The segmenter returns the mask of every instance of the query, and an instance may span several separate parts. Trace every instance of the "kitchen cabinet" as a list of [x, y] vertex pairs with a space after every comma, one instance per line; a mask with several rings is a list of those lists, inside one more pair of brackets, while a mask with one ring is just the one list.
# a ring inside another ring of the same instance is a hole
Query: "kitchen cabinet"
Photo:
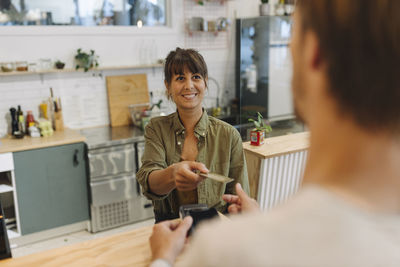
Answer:
[[28, 150], [13, 153], [15, 169], [16, 190], [18, 194], [18, 205], [21, 230], [21, 234], [24, 235], [57, 227], [84, 221], [89, 219], [88, 193], [87, 188], [85, 146], [83, 142], [46, 148]]

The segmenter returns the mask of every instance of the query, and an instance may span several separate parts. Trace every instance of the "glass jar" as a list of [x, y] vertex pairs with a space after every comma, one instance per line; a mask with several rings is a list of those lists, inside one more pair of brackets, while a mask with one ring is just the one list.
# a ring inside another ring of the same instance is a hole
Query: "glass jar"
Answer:
[[25, 61], [18, 61], [20, 62], [16, 62], [16, 70], [19, 71], [28, 71], [28, 63]]
[[5, 63], [1, 63], [1, 70], [4, 72], [11, 72], [15, 70], [15, 64], [12, 62], [3, 62]]
[[36, 72], [38, 70], [37, 65], [37, 63], [36, 63], [32, 62], [34, 63], [29, 63], [28, 66], [28, 70], [32, 72]]
[[45, 70], [49, 70], [53, 68], [53, 65], [51, 59], [47, 58], [41, 58], [43, 59], [39, 59], [40, 70], [44, 71]]

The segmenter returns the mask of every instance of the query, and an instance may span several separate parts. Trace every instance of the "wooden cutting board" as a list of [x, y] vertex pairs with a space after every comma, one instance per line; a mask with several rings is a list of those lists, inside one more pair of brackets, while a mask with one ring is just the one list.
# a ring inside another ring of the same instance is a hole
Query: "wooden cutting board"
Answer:
[[132, 124], [131, 116], [129, 110], [129, 105], [134, 104], [141, 104], [150, 102], [148, 87], [147, 78], [146, 74], [131, 74], [133, 75], [111, 76], [106, 77], [107, 88], [110, 117], [111, 125], [112, 127], [129, 125]]

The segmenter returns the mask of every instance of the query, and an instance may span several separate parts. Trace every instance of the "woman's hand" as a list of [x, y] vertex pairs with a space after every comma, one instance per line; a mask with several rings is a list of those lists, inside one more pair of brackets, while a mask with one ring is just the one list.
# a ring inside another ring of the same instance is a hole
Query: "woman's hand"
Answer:
[[237, 183], [235, 189], [236, 187], [236, 191], [237, 195], [235, 195], [227, 194], [223, 195], [223, 200], [228, 203], [230, 204], [228, 208], [228, 212], [231, 214], [236, 214], [240, 212], [260, 212], [260, 209], [258, 204], [255, 199], [249, 197], [244, 191], [239, 183]]
[[177, 163], [170, 166], [172, 170], [172, 176], [175, 182], [177, 190], [182, 191], [188, 191], [196, 189], [199, 183], [205, 179], [194, 172], [197, 170], [203, 173], [208, 173], [209, 171], [203, 163], [196, 162], [192, 161], [185, 161]]

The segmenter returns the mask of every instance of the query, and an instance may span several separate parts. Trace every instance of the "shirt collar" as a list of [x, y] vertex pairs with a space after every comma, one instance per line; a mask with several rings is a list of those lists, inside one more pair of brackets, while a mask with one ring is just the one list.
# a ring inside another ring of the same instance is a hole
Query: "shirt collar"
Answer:
[[[208, 115], [205, 109], [203, 109], [203, 113], [199, 121], [196, 125], [194, 131], [194, 132], [200, 136], [201, 136], [205, 137], [207, 133], [208, 121]], [[173, 129], [176, 134], [181, 134], [185, 129], [180, 119], [179, 118], [178, 112], [176, 111], [173, 118]]]

